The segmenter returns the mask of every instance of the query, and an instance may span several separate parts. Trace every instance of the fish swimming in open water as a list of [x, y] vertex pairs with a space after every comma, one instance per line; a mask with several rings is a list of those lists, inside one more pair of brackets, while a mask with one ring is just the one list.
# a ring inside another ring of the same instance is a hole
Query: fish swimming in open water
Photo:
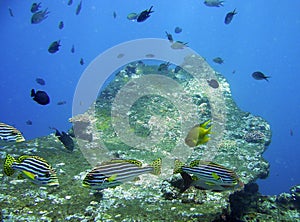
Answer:
[[33, 88], [31, 91], [31, 97], [33, 97], [33, 100], [37, 102], [38, 104], [42, 105], [46, 105], [50, 103], [50, 99], [47, 93], [44, 91], [39, 90], [35, 92], [35, 91]]
[[150, 9], [142, 11], [138, 16], [137, 18], [137, 22], [142, 22], [149, 18], [151, 13], [155, 12], [153, 11], [152, 10], [153, 6], [151, 6]]
[[268, 81], [268, 78], [270, 78], [270, 76], [266, 76], [266, 75], [259, 71], [255, 71], [257, 72], [252, 73], [252, 77], [257, 80], [264, 80]]
[[230, 24], [235, 14], [236, 16], [237, 13], [235, 8], [234, 10], [226, 14], [226, 16], [224, 22], [226, 24]]
[[206, 6], [213, 7], [218, 7], [223, 6], [223, 2], [225, 1], [215, 0], [205, 0], [204, 3]]
[[45, 11], [40, 10], [42, 11], [38, 11], [32, 15], [31, 20], [31, 24], [37, 24], [41, 22], [47, 18], [49, 13], [51, 12], [47, 11], [47, 9], [43, 10]]
[[31, 6], [31, 11], [32, 13], [36, 13], [39, 9], [41, 6], [41, 2], [37, 3], [33, 3]]
[[55, 52], [59, 51], [59, 47], [62, 46], [60, 44], [60, 40], [56, 41], [55, 41], [50, 44], [48, 48], [48, 52], [52, 54], [57, 53]]
[[76, 9], [76, 15], [79, 15], [80, 12], [82, 7], [82, 2], [81, 0]]

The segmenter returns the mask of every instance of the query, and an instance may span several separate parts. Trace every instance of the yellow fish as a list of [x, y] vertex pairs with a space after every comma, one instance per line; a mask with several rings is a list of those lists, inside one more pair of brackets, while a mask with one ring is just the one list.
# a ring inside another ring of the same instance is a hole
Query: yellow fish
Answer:
[[190, 147], [195, 147], [199, 145], [207, 143], [210, 139], [209, 134], [211, 134], [211, 130], [212, 126], [211, 126], [207, 128], [207, 126], [210, 122], [210, 120], [207, 121], [201, 124], [199, 124], [193, 127], [189, 132], [185, 139], [185, 143]]

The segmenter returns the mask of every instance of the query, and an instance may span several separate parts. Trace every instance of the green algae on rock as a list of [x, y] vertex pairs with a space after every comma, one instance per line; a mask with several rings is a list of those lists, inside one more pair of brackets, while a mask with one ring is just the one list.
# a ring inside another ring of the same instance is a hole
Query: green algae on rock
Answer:
[[[57, 171], [61, 186], [57, 189], [38, 187], [26, 181], [17, 182], [2, 175], [1, 186], [3, 191], [0, 197], [3, 220], [67, 221], [95, 220], [110, 221], [126, 221], [130, 220], [141, 221], [211, 221], [230, 211], [229, 197], [234, 190], [219, 193], [191, 188], [181, 194], [179, 187], [182, 181], [177, 175], [172, 175], [174, 159], [178, 158], [187, 163], [195, 159], [211, 160], [235, 171], [245, 184], [268, 176], [269, 163], [263, 159], [262, 155], [271, 140], [271, 133], [269, 124], [261, 118], [240, 110], [232, 99], [229, 85], [221, 74], [215, 72], [204, 59], [196, 55], [189, 55], [180, 66], [184, 68], [176, 73], [171, 67], [165, 73], [157, 73], [157, 65], [136, 66], [136, 73], [129, 73], [124, 69], [120, 70], [115, 77], [100, 93], [93, 106], [84, 113], [70, 119], [74, 124], [73, 130], [76, 137], [76, 147], [73, 153], [68, 153], [63, 150], [62, 145], [53, 135], [22, 143], [5, 146], [1, 151], [2, 157], [7, 153], [14, 154], [24, 153], [45, 157]], [[87, 171], [99, 162], [114, 158], [137, 159], [147, 164], [158, 158], [163, 158], [163, 171], [160, 177], [140, 175], [140, 180], [123, 184], [115, 188], [104, 189], [100, 194], [81, 187], [81, 181]], [[212, 139], [206, 144], [193, 148], [185, 146], [184, 139], [190, 127], [207, 119], [212, 121]], [[121, 92], [136, 98], [130, 106], [122, 102]], [[205, 79], [213, 79], [218, 80], [219, 88], [211, 88]], [[187, 121], [191, 124], [183, 127]], [[141, 90], [148, 90], [148, 94]], [[114, 113], [116, 109], [121, 112]], [[125, 120], [127, 125], [122, 125]], [[179, 101], [185, 101], [182, 105]]]

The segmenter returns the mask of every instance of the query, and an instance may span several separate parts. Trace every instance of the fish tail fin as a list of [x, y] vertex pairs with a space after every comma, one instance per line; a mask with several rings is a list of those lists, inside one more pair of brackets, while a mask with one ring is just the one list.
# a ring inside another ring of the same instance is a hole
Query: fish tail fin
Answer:
[[35, 95], [35, 90], [33, 89], [31, 89], [31, 97], [34, 97]]
[[155, 160], [150, 164], [153, 168], [152, 174], [156, 175], [160, 175], [162, 166], [162, 160], [163, 159], [159, 158]]
[[183, 171], [182, 170], [182, 166], [184, 166], [183, 162], [182, 162], [178, 159], [176, 159], [174, 163], [174, 167], [173, 174], [182, 173]]
[[271, 78], [271, 76], [266, 76], [264, 79], [268, 82], [269, 82], [268, 78]]
[[9, 176], [13, 175], [15, 171], [12, 167], [13, 164], [17, 162], [15, 158], [9, 154], [8, 153], [4, 161], [4, 171], [5, 175]]
[[187, 173], [183, 172], [180, 173], [183, 179], [184, 183], [183, 185], [185, 186], [179, 191], [182, 193], [188, 189], [191, 185], [193, 181], [192, 177]]

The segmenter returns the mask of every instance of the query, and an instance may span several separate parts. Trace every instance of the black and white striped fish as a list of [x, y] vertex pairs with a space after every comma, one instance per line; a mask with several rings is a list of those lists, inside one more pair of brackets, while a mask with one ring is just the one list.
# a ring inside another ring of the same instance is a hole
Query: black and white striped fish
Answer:
[[21, 156], [17, 159], [8, 154], [7, 154], [6, 158], [4, 162], [4, 173], [8, 176], [14, 175], [15, 171], [20, 171], [26, 176], [33, 182], [40, 185], [54, 186], [58, 186], [59, 184], [58, 179], [56, 173], [52, 167], [42, 158], [38, 156], [31, 156], [25, 155]]
[[151, 165], [149, 166], [142, 167], [142, 163], [140, 161], [131, 159], [129, 160], [118, 159], [109, 161], [110, 162], [105, 162], [93, 168], [85, 177], [83, 181], [83, 186], [92, 189], [100, 190], [105, 189], [111, 187], [115, 187], [124, 183], [124, 182], [131, 181], [141, 175], [145, 173], [151, 173], [159, 176], [161, 169], [161, 159], [159, 158], [151, 163]]
[[19, 130], [18, 130], [12, 126], [8, 125], [4, 123], [0, 123], [0, 139], [5, 141], [9, 141], [20, 142], [25, 141], [25, 139]]
[[178, 160], [175, 160], [175, 166], [174, 173], [180, 173], [183, 178], [185, 182], [185, 190], [190, 186], [201, 187], [199, 188], [220, 191], [231, 189], [239, 188], [243, 187], [243, 184], [238, 177], [235, 172], [221, 165], [211, 162], [207, 161], [195, 160], [191, 162], [190, 166], [184, 166], [184, 164]]

